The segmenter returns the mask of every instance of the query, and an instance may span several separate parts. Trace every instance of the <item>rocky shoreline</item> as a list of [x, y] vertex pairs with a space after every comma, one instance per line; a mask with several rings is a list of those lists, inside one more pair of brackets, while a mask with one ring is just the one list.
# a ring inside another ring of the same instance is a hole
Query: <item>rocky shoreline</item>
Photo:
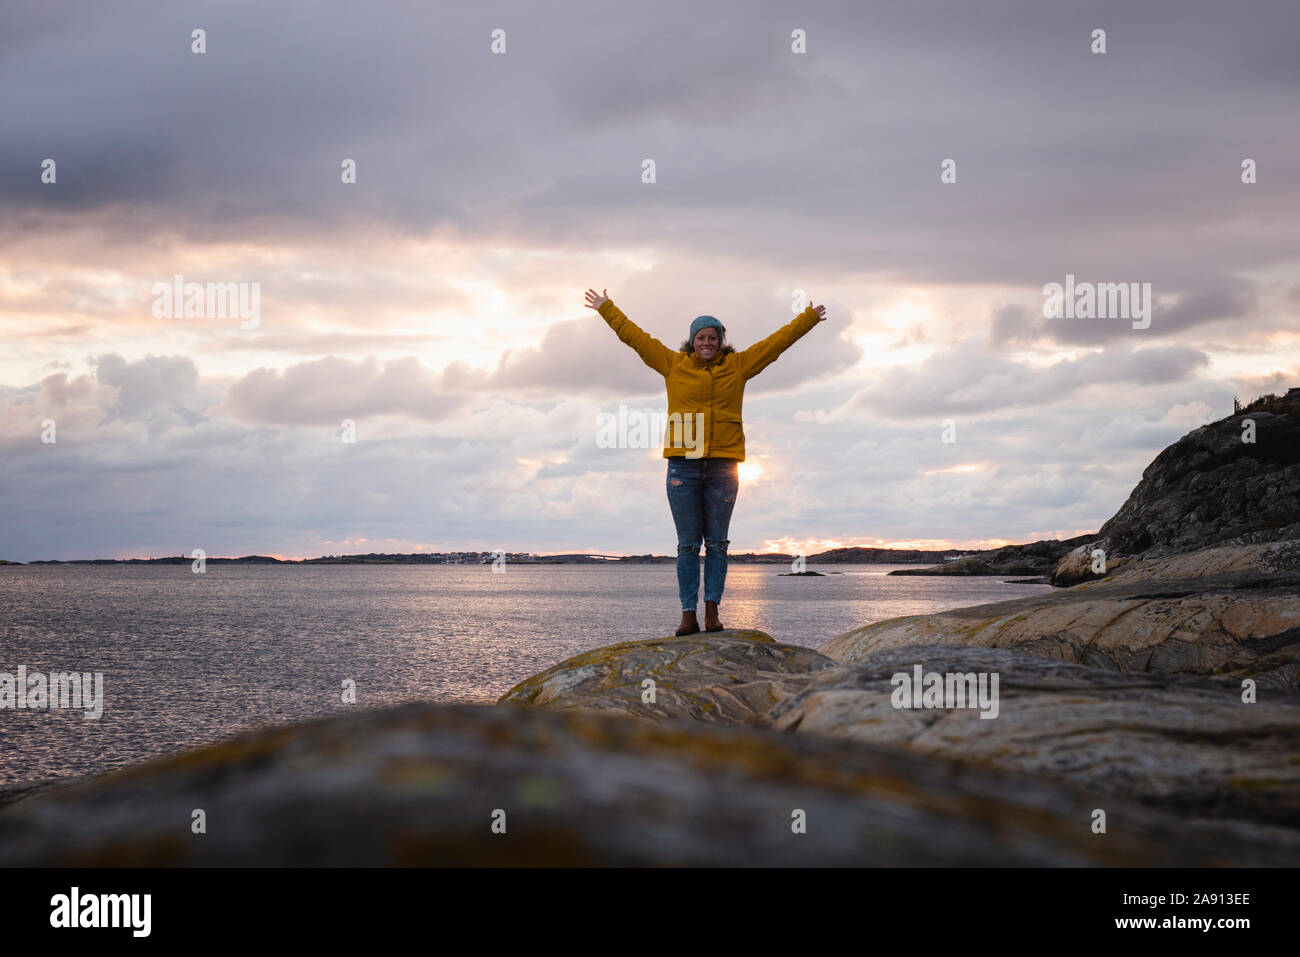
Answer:
[[893, 576], [975, 576], [982, 575], [1047, 577], [1051, 575], [1059, 561], [1075, 548], [1095, 539], [1094, 535], [1085, 535], [1066, 540], [1044, 540], [1023, 545], [1012, 545], [955, 559], [942, 565], [912, 569], [899, 569], [888, 573]]

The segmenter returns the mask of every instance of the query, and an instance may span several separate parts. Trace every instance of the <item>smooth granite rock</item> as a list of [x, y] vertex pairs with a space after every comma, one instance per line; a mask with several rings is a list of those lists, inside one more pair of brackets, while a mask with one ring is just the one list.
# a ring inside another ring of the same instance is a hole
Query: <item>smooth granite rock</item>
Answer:
[[[832, 738], [676, 719], [634, 720], [623, 715], [513, 707], [414, 703], [263, 731], [118, 771], [20, 801], [0, 812], [0, 865], [179, 865], [938, 865], [1287, 865], [1298, 860], [1300, 838], [1257, 826], [1188, 822], [1118, 798], [1103, 800], [1052, 781]], [[1093, 810], [1106, 810], [1107, 833], [1092, 833]], [[206, 834], [190, 830], [195, 808], [206, 812]], [[492, 833], [494, 812], [504, 812], [505, 833]], [[806, 816], [806, 834], [791, 830], [799, 812]]]
[[1117, 573], [1134, 560], [1130, 557], [1114, 554], [1114, 549], [1109, 540], [1093, 536], [1090, 540], [1074, 548], [1063, 556], [1051, 571], [1049, 583], [1062, 588], [1085, 582], [1101, 579]]
[[[1005, 649], [926, 646], [880, 651], [863, 661], [817, 674], [799, 692], [771, 710], [772, 726], [780, 730], [830, 735], [1042, 776], [1056, 776], [1100, 794], [1127, 797], [1193, 818], [1221, 818], [1300, 828], [1300, 694], [1264, 693], [1256, 703], [1244, 704], [1240, 690], [1214, 682], [1155, 674], [1131, 674], [1050, 661]], [[918, 664], [925, 673], [999, 675], [996, 706], [985, 719], [977, 707], [938, 709], [895, 708], [893, 675], [913, 675]]]
[[[764, 632], [728, 629], [718, 632], [622, 643], [595, 649], [561, 662], [515, 686], [499, 699], [498, 703], [608, 711], [648, 718], [678, 717], [732, 723], [759, 723], [764, 712], [799, 688], [816, 671], [835, 667], [835, 662], [813, 649], [777, 643]], [[655, 703], [646, 702], [646, 679], [654, 681]]]
[[1263, 687], [1300, 689], [1300, 542], [1282, 542], [1263, 545], [1235, 546], [1127, 565], [1114, 576], [1069, 588], [1023, 598], [877, 622], [836, 637], [818, 650], [840, 662], [858, 661], [880, 650], [921, 645], [953, 645], [1010, 648], [1049, 659], [1116, 670], [1210, 676], [1235, 682], [1251, 676]]

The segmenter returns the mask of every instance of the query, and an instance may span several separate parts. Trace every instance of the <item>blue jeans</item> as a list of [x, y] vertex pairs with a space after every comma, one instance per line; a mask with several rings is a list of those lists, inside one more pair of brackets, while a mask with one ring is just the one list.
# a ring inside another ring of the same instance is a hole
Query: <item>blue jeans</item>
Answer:
[[729, 523], [738, 491], [738, 460], [709, 457], [690, 458], [679, 456], [668, 458], [666, 485], [667, 494], [677, 533], [677, 552], [676, 567], [682, 611], [696, 611], [699, 586], [699, 548], [702, 540], [706, 553], [704, 567], [705, 601], [720, 602], [726, 578]]

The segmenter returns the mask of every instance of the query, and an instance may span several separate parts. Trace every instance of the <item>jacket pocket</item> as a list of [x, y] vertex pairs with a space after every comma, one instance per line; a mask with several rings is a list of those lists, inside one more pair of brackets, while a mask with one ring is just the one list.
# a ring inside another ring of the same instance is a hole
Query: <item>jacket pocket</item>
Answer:
[[704, 454], [709, 425], [707, 412], [691, 412], [670, 413], [665, 432], [665, 445], [666, 449], [682, 451], [687, 458], [697, 458]]
[[742, 420], [737, 416], [726, 414], [720, 414], [715, 419], [713, 436], [712, 449], [718, 451], [737, 451], [743, 447], [744, 439]]

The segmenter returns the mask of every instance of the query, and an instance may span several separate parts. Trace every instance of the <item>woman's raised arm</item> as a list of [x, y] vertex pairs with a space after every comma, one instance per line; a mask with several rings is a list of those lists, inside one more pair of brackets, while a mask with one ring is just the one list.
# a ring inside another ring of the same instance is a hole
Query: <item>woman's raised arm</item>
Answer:
[[737, 354], [739, 360], [741, 373], [745, 379], [753, 377], [778, 358], [783, 352], [825, 318], [825, 306], [814, 306], [810, 301], [809, 306], [790, 322], [770, 335]]
[[586, 307], [597, 311], [623, 342], [631, 346], [648, 366], [666, 377], [670, 373], [674, 351], [658, 340], [641, 329], [623, 314], [603, 292], [598, 294], [593, 288], [586, 292]]

